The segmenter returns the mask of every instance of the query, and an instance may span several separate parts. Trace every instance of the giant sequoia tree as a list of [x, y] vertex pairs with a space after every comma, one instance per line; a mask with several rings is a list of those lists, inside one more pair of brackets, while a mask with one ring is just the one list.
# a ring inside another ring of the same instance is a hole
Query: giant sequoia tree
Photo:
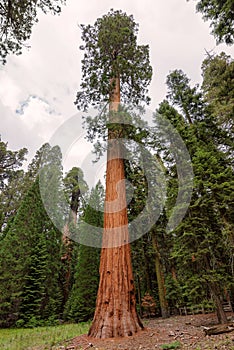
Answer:
[[126, 203], [124, 164], [121, 145], [118, 138], [121, 133], [121, 124], [113, 124], [112, 116], [118, 114], [120, 107], [120, 101], [138, 104], [149, 101], [147, 95], [147, 86], [151, 80], [152, 72], [149, 62], [149, 50], [147, 46], [137, 44], [137, 37], [138, 27], [133, 18], [120, 11], [111, 10], [108, 14], [99, 19], [92, 25], [81, 25], [82, 33], [84, 56], [82, 63], [82, 70], [83, 74], [80, 93], [78, 93], [76, 102], [78, 109], [87, 109], [90, 104], [96, 105], [102, 102], [109, 103], [110, 118], [108, 124], [108, 138], [106, 184], [103, 242], [100, 265], [100, 281], [96, 304], [94, 319], [89, 332], [89, 336], [102, 338], [130, 336], [143, 328], [136, 311], [136, 306], [128, 230], [128, 223]]

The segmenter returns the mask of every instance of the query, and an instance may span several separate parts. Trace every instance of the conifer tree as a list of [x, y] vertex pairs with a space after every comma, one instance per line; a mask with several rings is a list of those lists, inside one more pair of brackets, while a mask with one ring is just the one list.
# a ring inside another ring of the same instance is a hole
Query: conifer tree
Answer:
[[73, 235], [76, 234], [76, 228], [78, 217], [78, 212], [81, 208], [81, 203], [83, 199], [83, 194], [88, 191], [88, 186], [84, 178], [83, 172], [80, 168], [74, 167], [65, 175], [64, 182], [64, 190], [66, 194], [68, 203], [70, 203], [70, 208], [68, 218], [64, 225], [63, 232], [62, 260], [63, 264], [63, 268], [61, 272], [62, 278], [63, 299], [63, 303], [66, 304], [72, 285], [73, 281], [74, 267], [74, 261], [77, 257], [76, 255], [77, 249], [74, 250], [75, 244]]
[[22, 179], [24, 176], [24, 170], [20, 169], [25, 159], [27, 153], [27, 149], [23, 148], [17, 151], [12, 151], [8, 148], [8, 144], [0, 139], [0, 200], [1, 204], [0, 213], [0, 233], [5, 228], [7, 223], [15, 214], [20, 202], [25, 185]]
[[[60, 231], [55, 227], [48, 216], [41, 198], [39, 182], [38, 176], [30, 189], [29, 189], [20, 206], [14, 219], [7, 230], [0, 247], [0, 259], [2, 271], [0, 279], [0, 308], [1, 326], [23, 325], [34, 326], [40, 324], [49, 318], [58, 318], [61, 311], [61, 295], [58, 282], [60, 265], [61, 235]], [[58, 151], [56, 147], [49, 150], [51, 157], [58, 156]], [[59, 170], [57, 173], [57, 180], [59, 180]], [[55, 175], [53, 172], [53, 179], [55, 182]]]
[[[222, 288], [223, 284], [229, 285], [230, 280], [229, 267], [224, 256], [228, 256], [228, 249], [223, 243], [226, 239], [227, 233], [223, 226], [220, 211], [225, 202], [227, 212], [230, 206], [228, 197], [232, 197], [233, 179], [233, 173], [225, 154], [219, 146], [222, 132], [214, 122], [209, 112], [209, 107], [205, 103], [200, 92], [195, 88], [190, 88], [188, 78], [180, 71], [175, 71], [168, 76], [169, 96], [173, 103], [179, 107], [182, 115], [175, 112], [167, 102], [162, 103], [159, 109], [160, 113], [166, 116], [181, 134], [191, 155], [195, 178], [193, 195], [189, 209], [185, 218], [175, 231], [175, 250], [173, 255], [182, 265], [181, 270], [185, 269], [185, 265], [190, 263], [192, 274], [186, 276], [187, 281], [190, 281], [188, 285], [188, 295], [192, 295], [195, 290], [202, 291], [202, 286], [206, 286], [215, 303], [219, 321], [223, 323], [227, 320], [222, 308]], [[176, 182], [170, 190], [170, 196], [176, 198], [177, 188]], [[198, 291], [197, 296], [203, 295]]]
[[228, 136], [230, 140], [229, 143], [229, 147], [231, 147], [233, 152], [234, 124], [234, 91], [233, 87], [234, 83], [233, 79], [234, 73], [234, 60], [223, 52], [218, 55], [208, 55], [206, 59], [203, 61], [202, 68], [202, 77], [203, 75], [202, 89], [204, 96], [205, 101], [208, 103], [211, 112], [216, 124], [222, 127], [226, 132], [226, 136], [224, 132], [223, 138], [225, 137], [226, 144], [228, 141]]
[[[106, 338], [120, 336], [129, 336], [139, 331], [143, 327], [136, 312], [136, 305], [133, 280], [128, 232], [128, 225], [124, 179], [124, 165], [121, 148], [118, 138], [123, 128], [119, 125], [114, 125], [112, 118], [118, 114], [120, 102], [131, 102], [137, 105], [149, 101], [147, 95], [147, 86], [151, 79], [152, 70], [149, 64], [149, 57], [148, 46], [137, 45], [137, 35], [138, 27], [132, 16], [128, 16], [121, 11], [112, 11], [97, 20], [94, 25], [82, 26], [82, 38], [84, 42], [84, 58], [82, 62], [82, 70], [83, 74], [81, 86], [81, 90], [77, 95], [76, 105], [80, 109], [87, 109], [90, 104], [97, 105], [101, 102], [109, 103], [110, 119], [108, 123], [108, 138], [106, 192], [104, 218], [103, 245], [100, 266], [100, 281], [94, 318], [89, 334], [91, 337]], [[119, 207], [124, 209], [116, 211], [113, 205], [118, 197]], [[118, 182], [122, 183], [118, 195], [116, 191]]]

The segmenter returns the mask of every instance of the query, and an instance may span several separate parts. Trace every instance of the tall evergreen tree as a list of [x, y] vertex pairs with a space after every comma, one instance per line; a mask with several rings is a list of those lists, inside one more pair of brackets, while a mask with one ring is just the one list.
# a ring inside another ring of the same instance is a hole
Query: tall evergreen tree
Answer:
[[[53, 224], [48, 216], [41, 198], [39, 179], [38, 176], [23, 200], [10, 227], [6, 229], [6, 233], [1, 243], [0, 250], [0, 260], [2, 270], [0, 288], [0, 314], [2, 326], [9, 326], [18, 324], [33, 325], [39, 324], [49, 318], [58, 318], [61, 311], [61, 295], [58, 282], [60, 265], [61, 235], [60, 231]], [[57, 148], [52, 149], [48, 151], [54, 155], [58, 155]], [[59, 176], [59, 171], [58, 174], [57, 181]]]
[[2, 141], [0, 137], [0, 179], [1, 189], [4, 184], [3, 182], [11, 176], [16, 169], [20, 167], [25, 159], [25, 155], [27, 154], [27, 149], [23, 148], [17, 151], [12, 151], [8, 149], [8, 145], [7, 143]]
[[0, 140], [0, 200], [1, 204], [0, 213], [0, 232], [2, 232], [5, 227], [7, 223], [14, 215], [20, 203], [22, 197], [22, 193], [24, 188], [24, 183], [21, 181], [24, 176], [24, 170], [20, 169], [25, 159], [25, 155], [27, 154], [27, 149], [23, 148], [17, 151], [13, 151], [8, 149], [8, 144], [4, 142]]
[[[124, 163], [120, 144], [117, 140], [123, 129], [120, 125], [113, 123], [120, 106], [120, 96], [122, 92], [122, 101], [139, 104], [143, 101], [147, 102], [150, 100], [146, 97], [147, 86], [151, 79], [152, 70], [149, 64], [149, 57], [148, 46], [137, 45], [137, 35], [138, 27], [133, 18], [120, 11], [112, 11], [97, 20], [94, 25], [82, 26], [82, 38], [84, 42], [84, 58], [82, 62], [82, 70], [83, 74], [81, 86], [82, 91], [77, 94], [76, 104], [79, 109], [87, 109], [90, 103], [96, 105], [101, 102], [110, 102], [109, 108], [108, 137], [106, 192], [104, 218], [103, 245], [100, 266], [100, 281], [94, 318], [89, 334], [91, 337], [106, 338], [120, 336], [129, 336], [139, 331], [143, 327], [136, 312], [136, 305], [133, 280], [128, 232], [128, 225], [124, 179]], [[116, 191], [118, 182], [122, 184], [117, 195]], [[114, 207], [117, 198], [120, 211]]]
[[[226, 202], [225, 209], [226, 213], [231, 209], [229, 200], [232, 196], [233, 182], [233, 172], [229, 161], [219, 144], [221, 131], [215, 123], [209, 112], [209, 107], [205, 103], [197, 87], [191, 88], [187, 77], [180, 71], [175, 71], [168, 76], [169, 96], [173, 103], [179, 107], [183, 117], [176, 114], [167, 102], [162, 103], [158, 111], [168, 118], [184, 139], [191, 156], [195, 176], [193, 196], [186, 217], [176, 230], [175, 249], [173, 256], [183, 264], [182, 271], [185, 267], [184, 262], [191, 264], [192, 275], [186, 277], [190, 282], [188, 286], [188, 295], [192, 296], [193, 290], [202, 290], [202, 285], [206, 285], [215, 302], [218, 316], [220, 322], [226, 322], [226, 317], [222, 307], [222, 288], [223, 284], [229, 285], [230, 279], [230, 270], [224, 257], [229, 255], [227, 247], [223, 243], [227, 234], [220, 213], [221, 209]], [[172, 198], [176, 196], [178, 186], [175, 184], [170, 190]]]
[[76, 257], [76, 248], [74, 251], [74, 241], [76, 237], [72, 237], [76, 232], [76, 228], [78, 217], [78, 213], [81, 209], [81, 204], [84, 194], [88, 190], [88, 186], [84, 178], [83, 172], [80, 168], [74, 167], [65, 175], [64, 182], [64, 188], [70, 208], [68, 218], [64, 225], [63, 232], [63, 244], [62, 255], [63, 269], [62, 276], [63, 292], [63, 303], [66, 304], [72, 285], [74, 271], [73, 270], [74, 260]]
[[229, 56], [223, 52], [218, 55], [210, 55], [203, 61], [202, 68], [203, 81], [202, 86], [202, 90], [204, 94], [204, 98], [210, 107], [211, 113], [214, 118], [216, 123], [223, 128], [231, 139], [232, 144], [233, 146], [234, 130], [234, 87], [234, 63], [233, 59]]

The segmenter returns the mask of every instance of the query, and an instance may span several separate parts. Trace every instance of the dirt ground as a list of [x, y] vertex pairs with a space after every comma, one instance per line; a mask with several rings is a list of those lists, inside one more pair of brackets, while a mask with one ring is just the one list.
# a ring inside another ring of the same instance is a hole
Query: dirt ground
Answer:
[[[210, 336], [205, 336], [204, 327], [214, 326], [217, 322], [216, 314], [201, 314], [199, 315], [176, 316], [165, 319], [160, 318], [144, 320], [145, 330], [134, 336], [126, 338], [100, 340], [89, 338], [85, 335], [80, 336], [73, 339], [66, 345], [56, 348], [63, 350], [86, 350], [90, 349], [97, 350], [137, 350], [170, 349], [175, 349], [214, 350], [212, 349], [221, 350], [234, 350], [234, 332]], [[233, 323], [234, 319], [234, 314], [228, 314], [229, 318]], [[168, 344], [168, 348], [164, 346]]]

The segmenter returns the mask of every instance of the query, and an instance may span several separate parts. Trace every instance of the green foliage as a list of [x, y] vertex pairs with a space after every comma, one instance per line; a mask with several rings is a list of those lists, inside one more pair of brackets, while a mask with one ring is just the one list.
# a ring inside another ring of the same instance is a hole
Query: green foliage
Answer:
[[217, 124], [223, 127], [230, 137], [232, 137], [232, 141], [233, 143], [234, 127], [234, 88], [233, 90], [234, 82], [234, 63], [233, 59], [229, 56], [222, 52], [221, 54], [217, 55], [209, 55], [204, 61], [202, 65], [202, 69], [203, 81], [202, 87], [204, 94], [205, 101], [208, 103], [211, 109], [212, 116], [214, 117]]
[[218, 43], [224, 42], [227, 44], [233, 44], [234, 40], [234, 20], [233, 22], [234, 14], [234, 6], [232, 0], [199, 0], [196, 7], [198, 11], [202, 13], [205, 20], [211, 20], [212, 33], [215, 37]]
[[166, 279], [165, 280], [166, 294], [166, 298], [168, 302], [169, 308], [173, 309], [173, 308], [177, 309], [185, 304], [185, 296], [183, 293], [183, 289], [180, 284], [179, 281], [172, 277], [171, 273], [167, 273]]
[[74, 280], [75, 280], [65, 309], [64, 316], [66, 320], [80, 322], [91, 320], [93, 316], [95, 308], [96, 296], [98, 287], [98, 283], [99, 279], [98, 274], [99, 259], [100, 249], [92, 247], [85, 246], [81, 245], [79, 249], [78, 262], [77, 266], [75, 270]]
[[5, 236], [7, 224], [9, 228], [9, 226], [11, 221], [16, 213], [16, 212], [19, 207], [22, 200], [24, 194], [27, 189], [26, 184], [24, 180], [25, 176], [25, 172], [22, 170], [14, 170], [8, 179], [5, 179], [3, 187], [0, 190], [0, 200], [1, 204], [0, 213], [0, 231]]
[[[146, 234], [141, 238], [135, 241], [131, 244], [132, 258], [132, 262], [134, 274], [135, 278], [137, 276], [135, 283], [139, 287], [141, 296], [146, 295], [144, 294], [149, 293], [156, 299], [158, 299], [157, 290], [157, 286], [155, 274], [154, 258], [154, 254], [153, 249], [151, 243], [150, 235]], [[137, 298], [138, 298], [137, 302], [141, 304], [140, 295], [138, 294]], [[139, 270], [139, 265], [141, 267]]]
[[168, 75], [167, 80], [168, 92], [167, 97], [172, 101], [173, 105], [177, 105], [185, 118], [191, 125], [195, 117], [197, 119], [202, 117], [202, 113], [203, 105], [201, 100], [202, 96], [201, 93], [198, 93], [198, 87], [196, 86], [192, 88], [189, 85], [190, 80], [188, 78], [181, 70], [176, 70]]
[[[233, 198], [234, 178], [230, 160], [226, 156], [224, 149], [225, 142], [224, 133], [219, 127], [210, 113], [210, 109], [197, 87], [193, 88], [189, 87], [189, 80], [183, 72], [178, 70], [171, 73], [167, 79], [169, 91], [168, 96], [174, 105], [178, 106], [182, 114], [182, 119], [165, 101], [160, 107], [159, 112], [166, 116], [181, 134], [188, 149], [192, 160], [194, 175], [194, 190], [190, 205], [185, 218], [173, 233], [173, 249], [170, 257], [176, 261], [179, 285], [182, 290], [182, 300], [188, 304], [197, 304], [209, 298], [209, 294], [221, 298], [223, 285], [229, 288], [232, 274], [231, 267], [228, 263], [233, 253]], [[168, 209], [174, 205], [178, 189], [177, 181], [172, 180], [177, 178], [177, 173], [173, 163], [170, 158], [168, 152], [161, 150], [164, 159], [168, 162], [171, 186], [168, 195]], [[205, 284], [208, 289], [204, 289]]]
[[1, 37], [0, 50], [0, 60], [4, 65], [6, 62], [6, 58], [10, 53], [21, 54], [22, 48], [31, 36], [32, 30], [33, 25], [38, 22], [38, 10], [41, 10], [45, 13], [51, 12], [52, 14], [56, 14], [60, 13], [61, 9], [61, 5], [65, 3], [66, 0], [41, 0], [37, 1], [29, 0], [0, 0], [0, 33]]
[[[80, 245], [78, 251], [78, 258], [75, 270], [74, 281], [70, 295], [65, 307], [64, 315], [65, 319], [80, 322], [90, 320], [93, 316], [95, 308], [96, 294], [97, 294], [99, 279], [99, 263], [100, 249], [98, 248], [84, 245]], [[91, 190], [90, 197], [88, 201], [88, 205], [84, 208], [83, 220], [89, 224], [98, 227], [103, 227], [103, 214], [102, 210], [103, 202], [103, 187], [99, 182], [95, 188]], [[85, 234], [83, 225], [80, 225], [80, 234]]]
[[62, 156], [60, 148], [57, 145], [52, 148], [49, 146], [42, 154], [42, 159], [40, 165], [39, 177], [40, 191], [41, 197], [45, 208], [48, 215], [56, 227], [62, 231], [64, 226], [65, 218], [69, 212], [69, 205], [63, 199], [64, 195], [63, 194], [62, 167]]
[[[77, 167], [73, 167], [66, 175], [63, 181], [64, 185], [64, 191], [66, 195], [67, 199], [67, 200], [70, 204], [70, 208], [71, 210], [75, 215], [76, 216], [82, 200], [84, 201], [85, 194], [86, 194], [88, 190], [88, 186], [84, 178], [83, 170]], [[69, 221], [70, 223], [72, 218], [71, 217]], [[74, 217], [73, 220], [74, 222]]]
[[149, 63], [149, 49], [147, 45], [137, 45], [137, 38], [138, 26], [134, 21], [133, 16], [129, 16], [121, 11], [117, 11], [111, 10], [108, 14], [96, 20], [93, 26], [89, 25], [81, 25], [82, 33], [82, 39], [84, 44], [81, 48], [84, 52], [84, 57], [82, 61], [82, 74], [81, 91], [77, 93], [77, 98], [75, 103], [78, 109], [86, 109], [91, 105], [99, 105], [100, 103], [109, 101], [110, 93], [114, 86], [111, 87], [111, 78], [120, 77], [121, 86], [122, 102], [131, 103], [138, 105], [141, 101], [150, 102], [147, 96], [147, 87], [151, 79], [152, 73], [152, 69]]
[[36, 178], [39, 174], [40, 169], [43, 164], [43, 160], [45, 157], [45, 155], [48, 155], [51, 149], [51, 146], [47, 143], [46, 143], [42, 145], [39, 150], [37, 150], [35, 155], [31, 161], [28, 167], [27, 176], [32, 179], [35, 180]]
[[0, 179], [1, 183], [0, 188], [0, 199], [1, 203], [0, 216], [0, 226], [3, 232], [3, 235], [5, 235], [10, 226], [10, 222], [12, 221], [24, 197], [34, 182], [39, 173], [43, 160], [43, 155], [48, 154], [51, 148], [48, 143], [45, 144], [38, 150], [28, 166], [27, 172], [21, 169], [27, 150], [24, 148], [18, 151], [12, 151], [7, 149], [7, 143], [2, 142], [0, 145], [1, 150], [0, 153]]
[[8, 144], [4, 142], [0, 140], [0, 204], [1, 202], [0, 211], [0, 232], [2, 232], [8, 221], [12, 218], [16, 211], [19, 205], [24, 187], [24, 183], [22, 180], [24, 176], [24, 171], [20, 169], [20, 168], [25, 160], [25, 156], [27, 153], [27, 149], [23, 148], [17, 151], [12, 151], [8, 149]]
[[[23, 200], [1, 243], [0, 250], [0, 261], [2, 272], [0, 278], [0, 322], [1, 326], [7, 326], [16, 325], [18, 319], [20, 323], [30, 327], [42, 324], [43, 320], [53, 317], [59, 318], [61, 310], [61, 295], [58, 283], [60, 264], [61, 233], [56, 229], [46, 213], [41, 197], [39, 185], [39, 179], [37, 178]], [[51, 149], [52, 154], [55, 151]]]
[[179, 349], [181, 347], [181, 343], [179, 341], [175, 341], [175, 342], [169, 344], [165, 344], [161, 345], [161, 348], [164, 349]]
[[7, 143], [3, 142], [0, 137], [0, 189], [2, 189], [4, 185], [4, 181], [14, 176], [14, 172], [21, 166], [22, 166], [24, 159], [25, 161], [25, 156], [27, 153], [27, 149], [23, 148], [18, 151], [12, 151], [8, 149], [8, 147]]
[[79, 168], [73, 167], [66, 175], [63, 181], [64, 187], [64, 191], [66, 199], [70, 206], [70, 210], [63, 229], [63, 242], [61, 254], [61, 259], [63, 263], [62, 268], [60, 272], [60, 276], [62, 286], [63, 294], [63, 304], [66, 304], [72, 285], [74, 281], [74, 272], [77, 261], [78, 244], [76, 244], [77, 238], [77, 226], [78, 216], [81, 216], [83, 212], [83, 207], [85, 195], [88, 190], [88, 186], [84, 179], [83, 171]]

